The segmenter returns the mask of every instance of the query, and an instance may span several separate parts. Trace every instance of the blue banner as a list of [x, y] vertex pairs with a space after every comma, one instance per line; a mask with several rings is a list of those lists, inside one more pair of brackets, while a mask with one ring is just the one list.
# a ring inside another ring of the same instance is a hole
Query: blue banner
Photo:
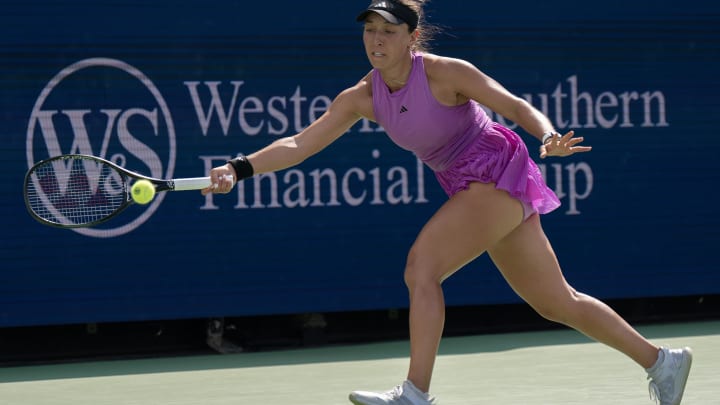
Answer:
[[[240, 153], [249, 153], [281, 137], [295, 134], [323, 114], [335, 96], [369, 71], [355, 17], [366, 1], [335, 2], [330, 9], [319, 9], [302, 2], [172, 2], [163, 0], [145, 4], [41, 1], [7, 4], [0, 19], [2, 144], [0, 148], [4, 222], [1, 232], [0, 326], [364, 310], [408, 307], [402, 275], [406, 254], [421, 226], [446, 199], [430, 171], [411, 154], [394, 146], [376, 123], [361, 121], [331, 146], [294, 168], [248, 179], [226, 196], [201, 196], [199, 192], [161, 193], [147, 206], [135, 206], [97, 228], [65, 230], [41, 226], [26, 213], [21, 188], [25, 172], [37, 161], [66, 152], [99, 155], [145, 175], [164, 178], [205, 176], [211, 168]], [[671, 296], [720, 293], [720, 279], [712, 252], [720, 242], [717, 186], [720, 182], [719, 137], [720, 6], [714, 1], [696, 1], [693, 6], [671, 1], [604, 2], [602, 8], [563, 0], [549, 4], [526, 1], [511, 3], [434, 2], [427, 7], [428, 20], [442, 28], [433, 45], [436, 53], [466, 59], [547, 114], [560, 131], [574, 130], [593, 146], [592, 153], [537, 161], [563, 205], [542, 220], [568, 280], [578, 289], [603, 298]], [[448, 306], [519, 302], [487, 258], [481, 257], [445, 283]], [[538, 141], [519, 130], [536, 157]], [[491, 112], [492, 118], [515, 129], [514, 124]]]

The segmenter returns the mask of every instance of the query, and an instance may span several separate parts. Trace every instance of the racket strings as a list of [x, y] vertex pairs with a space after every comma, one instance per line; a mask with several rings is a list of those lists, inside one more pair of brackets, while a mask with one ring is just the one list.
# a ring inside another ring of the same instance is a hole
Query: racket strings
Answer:
[[70, 158], [48, 162], [35, 168], [30, 175], [26, 193], [28, 207], [40, 218], [49, 222], [68, 226], [88, 224], [97, 222], [113, 214], [128, 201], [127, 178], [109, 166], [100, 162], [77, 158]]

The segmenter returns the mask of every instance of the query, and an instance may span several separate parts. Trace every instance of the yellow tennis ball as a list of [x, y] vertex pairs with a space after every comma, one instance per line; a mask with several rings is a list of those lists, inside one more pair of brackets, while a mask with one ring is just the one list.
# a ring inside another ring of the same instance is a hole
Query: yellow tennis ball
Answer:
[[146, 180], [138, 180], [132, 185], [131, 190], [131, 194], [132, 198], [136, 203], [141, 204], [146, 204], [150, 202], [154, 197], [155, 193], [155, 187], [150, 181]]

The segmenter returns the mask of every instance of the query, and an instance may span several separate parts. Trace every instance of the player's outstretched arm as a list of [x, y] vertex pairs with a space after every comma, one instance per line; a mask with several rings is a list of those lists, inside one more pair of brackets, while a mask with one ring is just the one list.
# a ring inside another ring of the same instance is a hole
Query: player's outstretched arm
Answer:
[[237, 173], [234, 167], [229, 163], [213, 168], [210, 174], [212, 185], [202, 190], [203, 195], [210, 193], [228, 193], [234, 185], [235, 179], [242, 180], [250, 175], [276, 171], [297, 165], [309, 157], [317, 153], [329, 145], [350, 129], [356, 122], [362, 118], [363, 109], [361, 105], [364, 87], [359, 84], [351, 88], [347, 89], [338, 95], [324, 114], [306, 128], [297, 134], [279, 139], [265, 147], [247, 156], [243, 165], [247, 168], [246, 173]]

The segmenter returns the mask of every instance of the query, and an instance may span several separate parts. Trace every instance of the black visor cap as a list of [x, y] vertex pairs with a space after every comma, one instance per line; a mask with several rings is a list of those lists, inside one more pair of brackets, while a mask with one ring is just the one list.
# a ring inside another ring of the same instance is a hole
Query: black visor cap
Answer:
[[379, 1], [373, 1], [369, 7], [357, 16], [356, 21], [360, 22], [365, 21], [368, 15], [374, 12], [380, 15], [387, 21], [393, 24], [398, 24], [407, 23], [411, 31], [414, 31], [417, 27], [419, 22], [419, 18], [416, 12], [409, 7], [397, 1], [389, 0], [381, 0]]

